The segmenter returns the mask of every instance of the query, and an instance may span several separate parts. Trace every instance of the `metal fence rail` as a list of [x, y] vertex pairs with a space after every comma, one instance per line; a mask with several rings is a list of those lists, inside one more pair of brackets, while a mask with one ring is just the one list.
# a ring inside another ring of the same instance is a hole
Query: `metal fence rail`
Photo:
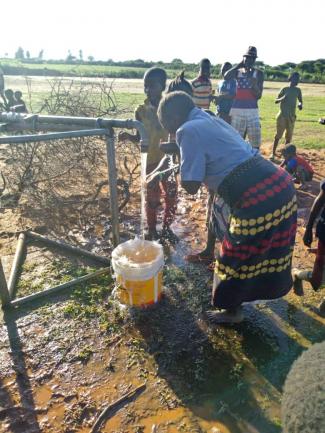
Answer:
[[[60, 140], [70, 138], [97, 136], [105, 138], [108, 173], [109, 196], [113, 246], [117, 246], [119, 242], [119, 218], [117, 184], [117, 173], [115, 155], [115, 137], [114, 128], [132, 129], [136, 129], [140, 136], [140, 142], [141, 152], [146, 152], [148, 148], [148, 137], [143, 124], [136, 120], [128, 119], [124, 120], [114, 119], [80, 117], [25, 114], [7, 112], [0, 113], [1, 131], [53, 131], [44, 133], [36, 134], [12, 135], [0, 136], [0, 144], [19, 144], [23, 143], [56, 140]], [[11, 277], [7, 285], [2, 269], [0, 259], [0, 297], [3, 305], [20, 305], [19, 299], [13, 302], [15, 292], [17, 268], [19, 260], [14, 260], [12, 268]], [[37, 297], [42, 296], [46, 296], [51, 290], [45, 292], [41, 292]], [[19, 255], [22, 248], [18, 248], [17, 254]], [[68, 286], [72, 286], [74, 284], [72, 280]]]

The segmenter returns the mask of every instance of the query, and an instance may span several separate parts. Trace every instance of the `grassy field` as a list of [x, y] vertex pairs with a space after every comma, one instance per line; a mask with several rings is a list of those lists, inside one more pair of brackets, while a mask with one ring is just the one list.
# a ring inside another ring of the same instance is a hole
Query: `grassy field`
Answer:
[[[131, 78], [142, 77], [147, 68], [122, 66], [106, 65], [84, 64], [47, 63], [27, 63], [16, 60], [12, 60], [0, 59], [1, 64], [4, 66], [9, 66], [13, 68], [21, 68], [25, 71], [32, 70], [34, 74], [41, 75], [44, 71], [44, 74], [51, 75], [51, 70], [60, 74], [57, 75], [70, 75], [78, 77], [80, 76], [91, 77], [98, 77], [102, 76], [111, 77], [120, 77]], [[173, 77], [175, 73], [175, 70], [166, 69], [168, 76]], [[189, 76], [194, 76], [194, 72], [189, 72]]]
[[[301, 84], [304, 102], [304, 107], [302, 111], [297, 111], [297, 118], [294, 136], [294, 143], [300, 147], [309, 148], [325, 148], [325, 126], [318, 123], [318, 119], [325, 116], [325, 85], [307, 84]], [[113, 86], [117, 104], [117, 112], [111, 115], [115, 117], [132, 117], [135, 107], [144, 100], [142, 79], [114, 79]], [[275, 132], [275, 118], [279, 107], [273, 102], [284, 83], [270, 82], [265, 82], [263, 98], [259, 102], [262, 128], [262, 134], [263, 142], [272, 142]], [[33, 111], [37, 112], [41, 109], [43, 101], [49, 95], [49, 81], [54, 80], [49, 77], [30, 77], [32, 93], [31, 94], [31, 100]], [[6, 86], [15, 89], [19, 88], [23, 91], [26, 102], [29, 102], [25, 77], [19, 76], [6, 76]], [[61, 78], [69, 85], [72, 79], [76, 84], [76, 89], [81, 81], [86, 81], [90, 83], [104, 79], [98, 78]], [[216, 80], [214, 80], [212, 85], [216, 86]], [[212, 104], [212, 110], [216, 110]], [[109, 78], [107, 82], [112, 82]]]
[[[302, 87], [304, 106], [302, 111], [297, 110], [297, 118], [294, 136], [294, 143], [300, 147], [309, 148], [325, 148], [325, 126], [318, 123], [319, 118], [325, 116], [325, 85], [314, 85], [304, 84], [300, 86]], [[264, 94], [259, 104], [260, 108], [260, 113], [262, 128], [262, 138], [263, 142], [270, 142], [274, 139], [276, 124], [276, 116], [280, 107], [273, 102], [284, 83], [267, 83]], [[137, 104], [142, 102], [144, 97], [138, 93], [133, 93], [117, 92], [117, 99], [121, 107], [125, 108], [130, 107], [130, 113], [132, 113]], [[212, 111], [215, 111], [215, 106], [212, 104]]]

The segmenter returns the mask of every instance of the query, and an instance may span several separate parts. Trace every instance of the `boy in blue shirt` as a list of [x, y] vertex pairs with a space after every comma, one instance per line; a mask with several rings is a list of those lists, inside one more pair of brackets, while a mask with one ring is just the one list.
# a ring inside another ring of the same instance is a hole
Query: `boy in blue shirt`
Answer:
[[225, 73], [232, 68], [232, 64], [226, 61], [221, 68], [221, 73], [224, 79], [218, 83], [217, 91], [218, 95], [215, 97], [215, 101], [217, 108], [216, 115], [224, 120], [228, 123], [231, 124], [230, 110], [232, 106], [233, 100], [236, 94], [236, 80], [232, 78], [232, 79], [225, 79]]

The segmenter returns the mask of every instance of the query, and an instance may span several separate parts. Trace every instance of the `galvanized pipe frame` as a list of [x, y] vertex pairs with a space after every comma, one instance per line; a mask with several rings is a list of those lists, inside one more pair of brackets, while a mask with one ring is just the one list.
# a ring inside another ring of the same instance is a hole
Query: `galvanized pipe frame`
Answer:
[[114, 128], [129, 129], [136, 129], [140, 135], [140, 142], [141, 148], [145, 151], [149, 145], [147, 133], [144, 126], [140, 121], [132, 119], [117, 119], [95, 118], [85, 117], [63, 116], [29, 114], [6, 112], [2, 112], [0, 115], [0, 122], [8, 123], [6, 125], [16, 126], [18, 130], [24, 130], [28, 129], [37, 130], [55, 130], [64, 126], [69, 126], [71, 131], [71, 126], [75, 127], [79, 126], [82, 131], [83, 128], [98, 129], [110, 129]]
[[[0, 136], [0, 144], [16, 144], [28, 142], [36, 142], [70, 138], [75, 137], [106, 136], [106, 151], [108, 167], [108, 179], [110, 195], [110, 204], [112, 227], [113, 246], [117, 246], [119, 242], [119, 219], [117, 185], [117, 175], [115, 155], [115, 136], [113, 128], [136, 129], [140, 135], [140, 139], [141, 151], [147, 151], [148, 147], [148, 137], [143, 124], [136, 120], [129, 119], [125, 120], [61, 116], [47, 116], [30, 114], [10, 113], [0, 113], [0, 121], [5, 122], [16, 131], [30, 129], [36, 130], [53, 129], [58, 129], [70, 125], [91, 128], [71, 131], [54, 132], [38, 134], [19, 135], [7, 136]], [[22, 299], [13, 301], [15, 285], [17, 277], [18, 268], [22, 253], [22, 247], [19, 246], [8, 286], [5, 279], [0, 260], [0, 297], [3, 307], [13, 305], [19, 305], [39, 297], [47, 295], [51, 293], [81, 282], [80, 279], [72, 280], [69, 284], [61, 285]], [[85, 280], [97, 275], [98, 271], [93, 274], [88, 275]], [[21, 237], [21, 243], [23, 246], [24, 241]], [[110, 268], [104, 268], [106, 273]]]
[[73, 125], [92, 129], [83, 129], [71, 131], [56, 132], [52, 132], [40, 134], [34, 134], [6, 136], [0, 136], [0, 144], [17, 144], [27, 142], [36, 142], [77, 137], [102, 136], [106, 136], [106, 151], [108, 167], [108, 179], [110, 195], [110, 202], [112, 226], [113, 245], [117, 246], [119, 242], [118, 208], [117, 197], [117, 174], [115, 156], [115, 141], [114, 128], [136, 129], [140, 135], [140, 139], [141, 151], [146, 151], [148, 147], [148, 137], [143, 124], [137, 120], [129, 119], [124, 120], [118, 119], [93, 118], [66, 116], [55, 116], [4, 112], [0, 114], [0, 121], [4, 122], [8, 125], [19, 130], [34, 129], [50, 128], [55, 129]]

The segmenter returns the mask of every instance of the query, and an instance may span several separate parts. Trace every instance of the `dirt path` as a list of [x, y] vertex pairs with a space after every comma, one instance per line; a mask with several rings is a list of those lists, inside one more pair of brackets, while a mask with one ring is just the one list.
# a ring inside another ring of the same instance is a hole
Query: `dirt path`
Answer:
[[[280, 403], [283, 382], [292, 363], [305, 348], [325, 338], [325, 320], [316, 314], [315, 307], [324, 294], [313, 292], [306, 284], [305, 297], [299, 299], [292, 293], [280, 300], [245, 307], [246, 318], [242, 324], [232, 327], [211, 327], [203, 320], [201, 312], [209, 308], [212, 275], [202, 266], [187, 265], [183, 259], [186, 252], [201, 248], [205, 237], [205, 196], [193, 199], [181, 194], [175, 229], [181, 239], [176, 248], [166, 248], [165, 296], [159, 305], [146, 311], [130, 311], [120, 308], [110, 295], [112, 286], [110, 278], [102, 279], [74, 292], [15, 311], [5, 312], [0, 330], [0, 432], [88, 433], [102, 409], [125, 394], [129, 389], [146, 382], [146, 390], [111, 416], [99, 431], [110, 433], [195, 433], [280, 433]], [[48, 284], [70, 277], [94, 264], [74, 260], [36, 244], [29, 247], [19, 290], [20, 295], [31, 289], [35, 291]], [[317, 173], [316, 179], [308, 186], [298, 190], [299, 210], [299, 226], [293, 266], [311, 267], [314, 258], [307, 254], [301, 240], [303, 226], [311, 204], [318, 190], [318, 178], [325, 175], [325, 158], [321, 151], [305, 151]], [[8, 275], [15, 248], [17, 231], [26, 226], [34, 227], [33, 223], [13, 208], [0, 211], [1, 235], [0, 240], [1, 255]], [[122, 226], [129, 228], [137, 224], [136, 211], [132, 203], [125, 213], [129, 215]]]

